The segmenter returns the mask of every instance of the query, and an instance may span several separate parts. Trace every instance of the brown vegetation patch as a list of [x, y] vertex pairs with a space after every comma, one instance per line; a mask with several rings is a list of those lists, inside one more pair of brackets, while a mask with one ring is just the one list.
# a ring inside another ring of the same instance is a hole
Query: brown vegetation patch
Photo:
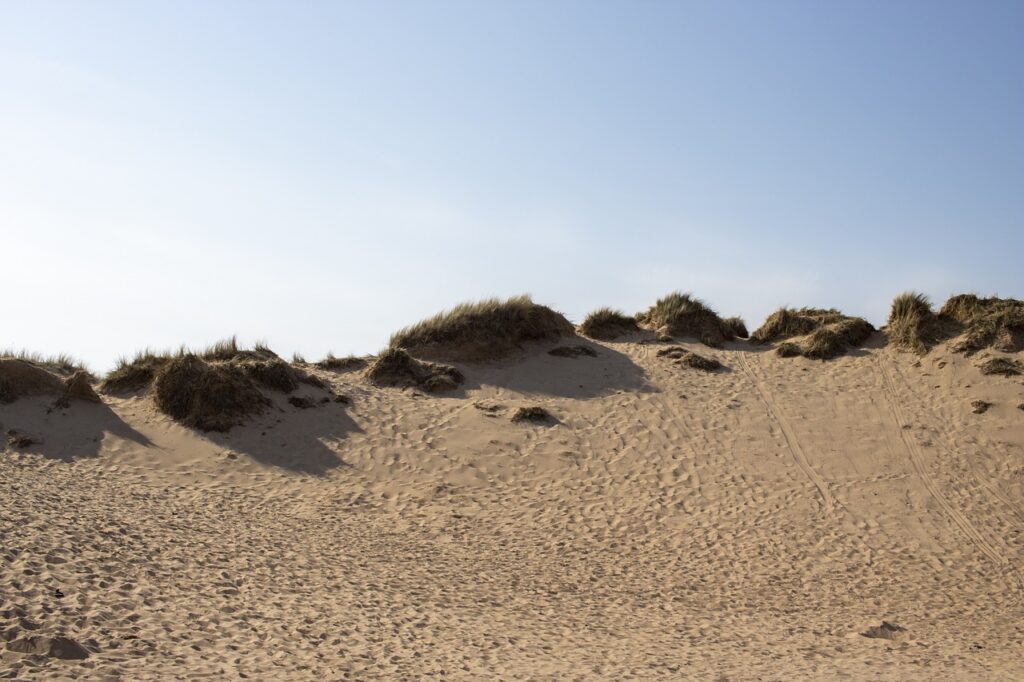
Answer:
[[679, 363], [688, 367], [708, 372], [714, 372], [723, 367], [722, 363], [715, 359], [706, 357], [692, 352], [689, 352], [679, 359]]
[[511, 417], [511, 421], [518, 423], [522, 422], [541, 423], [549, 423], [554, 421], [553, 417], [545, 408], [537, 406], [531, 406], [529, 407], [521, 407], [517, 409]]
[[681, 364], [693, 368], [711, 372], [719, 369], [724, 366], [717, 360], [705, 357], [679, 346], [671, 346], [662, 349], [657, 352], [657, 357], [664, 357], [677, 360]]
[[624, 314], [620, 311], [605, 307], [590, 313], [578, 329], [581, 334], [587, 337], [600, 340], [613, 340], [625, 335], [639, 331], [639, 327], [635, 318]]
[[365, 358], [350, 356], [339, 358], [330, 353], [326, 357], [315, 365], [317, 368], [331, 371], [342, 372], [346, 372], [361, 369], [367, 366], [368, 362]]
[[640, 326], [658, 331], [662, 335], [694, 338], [709, 346], [716, 347], [736, 338], [735, 329], [720, 318], [718, 314], [702, 301], [687, 293], [674, 292], [658, 300], [647, 312], [637, 314], [636, 319]]
[[389, 348], [381, 353], [366, 371], [366, 377], [372, 383], [379, 386], [394, 387], [411, 387], [418, 388], [431, 392], [441, 392], [455, 389], [464, 382], [464, 377], [455, 367], [417, 360], [402, 349]]
[[509, 355], [520, 349], [523, 343], [533, 341], [554, 341], [564, 336], [572, 336], [575, 332], [574, 327], [563, 315], [547, 307], [534, 303], [529, 296], [519, 296], [505, 300], [493, 299], [472, 303], [465, 303], [401, 330], [392, 336], [389, 345], [390, 349], [402, 349], [417, 357], [440, 359], [471, 361], [494, 359]]
[[847, 316], [834, 309], [823, 309], [805, 308], [797, 309], [781, 308], [769, 316], [763, 325], [750, 335], [751, 342], [762, 344], [777, 341], [786, 341], [777, 347], [776, 352], [783, 357], [802, 356], [819, 359], [828, 359], [844, 354], [848, 348], [861, 346], [874, 333], [874, 327], [863, 318]]
[[897, 296], [892, 303], [886, 328], [887, 344], [896, 348], [922, 354], [926, 353], [937, 343], [949, 334], [948, 325], [934, 313], [930, 300], [923, 294], [915, 292], [906, 292]]
[[1024, 302], [1016, 299], [981, 298], [973, 294], [964, 294], [950, 297], [938, 312], [940, 317], [960, 325], [962, 331], [953, 346], [954, 351], [970, 355], [986, 348], [990, 348], [1005, 352], [1016, 352], [1024, 350]]
[[989, 375], [1016, 376], [1021, 375], [1024, 371], [1024, 364], [1014, 359], [1001, 357], [991, 357], [978, 365], [982, 374]]
[[981, 414], [987, 411], [993, 404], [993, 403], [983, 400], [977, 399], [970, 402], [973, 413], [977, 414]]
[[230, 364], [237, 370], [265, 388], [291, 393], [303, 382], [323, 389], [327, 385], [318, 377], [286, 362], [263, 344], [256, 344], [252, 350], [240, 348], [234, 336], [197, 352], [183, 347], [177, 351], [155, 352], [147, 349], [138, 353], [130, 360], [123, 358], [119, 359], [116, 366], [103, 380], [100, 389], [108, 393], [120, 393], [144, 389], [151, 386], [161, 371], [172, 361], [187, 357], [197, 357], [210, 363]]
[[586, 356], [587, 357], [596, 357], [598, 353], [586, 345], [575, 345], [571, 346], [561, 346], [547, 352], [551, 356], [574, 358]]
[[154, 399], [158, 409], [186, 426], [206, 431], [226, 431], [253, 415], [261, 413], [271, 402], [256, 385], [252, 377], [237, 365], [227, 362], [210, 362], [196, 355], [184, 355], [170, 360], [158, 371], [154, 383]]
[[723, 319], [723, 323], [733, 334], [737, 338], [745, 339], [749, 337], [749, 334], [743, 319], [739, 317], [734, 316]]

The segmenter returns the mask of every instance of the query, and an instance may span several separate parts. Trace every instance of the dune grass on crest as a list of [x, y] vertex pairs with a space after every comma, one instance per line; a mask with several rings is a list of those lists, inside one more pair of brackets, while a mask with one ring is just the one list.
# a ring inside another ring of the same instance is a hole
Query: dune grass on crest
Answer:
[[132, 358], [120, 357], [113, 368], [104, 378], [100, 389], [109, 393], [116, 393], [140, 390], [152, 384], [160, 370], [172, 360], [188, 356], [194, 356], [210, 362], [233, 362], [269, 387], [288, 392], [292, 390], [309, 375], [289, 365], [263, 343], [256, 343], [252, 350], [243, 349], [237, 342], [237, 337], [233, 336], [199, 350], [192, 350], [184, 346], [175, 351], [155, 351], [148, 348], [135, 354]]
[[925, 295], [917, 292], [909, 291], [900, 294], [893, 299], [886, 327], [887, 344], [899, 349], [921, 354], [925, 353], [942, 337], [941, 322], [935, 314], [930, 299]]
[[69, 376], [80, 371], [86, 371], [91, 378], [91, 373], [87, 367], [72, 356], [63, 353], [52, 355], [47, 355], [25, 350], [1, 349], [0, 354], [0, 359], [15, 359], [23, 361], [63, 376]]
[[211, 362], [198, 355], [186, 354], [170, 358], [157, 372], [154, 382], [154, 400], [159, 410], [186, 426], [206, 431], [226, 431], [252, 415], [260, 413], [270, 404], [270, 400], [260, 391], [255, 382], [242, 368], [229, 362]]
[[633, 332], [639, 331], [639, 327], [635, 318], [612, 308], [604, 307], [590, 313], [578, 327], [578, 332], [587, 337], [599, 340], [612, 340]]
[[314, 364], [317, 368], [327, 370], [339, 372], [346, 372], [361, 369], [367, 365], [368, 361], [364, 358], [351, 355], [339, 358], [328, 352], [324, 359]]
[[954, 296], [947, 300], [938, 313], [939, 317], [957, 324], [961, 326], [962, 333], [952, 347], [955, 351], [970, 355], [986, 348], [991, 348], [1005, 352], [1016, 352], [1024, 350], [1024, 301], [1013, 299], [1002, 299], [997, 297], [983, 298], [973, 294], [962, 294]]
[[848, 348], [861, 346], [874, 333], [874, 327], [863, 318], [847, 316], [837, 310], [809, 308], [793, 309], [783, 307], [771, 314], [760, 327], [750, 335], [750, 342], [763, 344], [781, 341], [776, 351], [780, 356], [787, 357], [801, 356], [818, 359], [829, 359], [844, 354]]
[[372, 383], [379, 386], [406, 388], [417, 388], [434, 393], [452, 390], [464, 382], [464, 376], [456, 368], [446, 365], [418, 360], [402, 349], [388, 348], [377, 356], [366, 371], [366, 378]]
[[469, 361], [495, 359], [509, 355], [520, 349], [523, 343], [534, 341], [553, 341], [563, 336], [570, 336], [576, 333], [571, 323], [561, 314], [545, 306], [534, 303], [529, 296], [524, 295], [503, 300], [495, 298], [482, 301], [462, 304], [396, 332], [390, 339], [389, 348], [402, 349], [417, 357]]
[[689, 337], [694, 338], [709, 346], [716, 347], [736, 338], [738, 327], [735, 323], [727, 323], [712, 309], [699, 299], [688, 293], [674, 292], [659, 299], [647, 311], [637, 314], [636, 319], [640, 326], [674, 337]]

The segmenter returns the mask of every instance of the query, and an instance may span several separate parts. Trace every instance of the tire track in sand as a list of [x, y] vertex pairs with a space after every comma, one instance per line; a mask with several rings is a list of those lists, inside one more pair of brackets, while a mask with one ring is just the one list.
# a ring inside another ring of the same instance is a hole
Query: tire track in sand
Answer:
[[1004, 573], [1012, 571], [1019, 590], [1021, 587], [1021, 578], [1005, 557], [1000, 554], [953, 504], [946, 497], [927, 471], [922, 455], [917, 445], [907, 434], [905, 427], [908, 423], [902, 412], [893, 380], [880, 358], [878, 364], [884, 381], [886, 398], [892, 416], [896, 423], [902, 440], [917, 474], [932, 497], [966, 537]]
[[779, 425], [788, 448], [797, 464], [809, 480], [813, 483], [822, 499], [823, 505], [826, 512], [832, 512], [835, 507], [835, 501], [828, 487], [827, 483], [812, 467], [791, 425], [780, 408], [756, 373], [750, 366], [745, 353], [740, 353], [739, 358], [744, 372], [751, 380], [761, 400], [765, 405], [769, 418], [773, 420]]
[[[939, 423], [926, 417], [926, 422], [944, 436], [951, 443], [953, 447], [939, 446], [950, 455], [965, 460], [975, 480], [995, 498], [1012, 511], [1020, 521], [1024, 522], [1024, 510], [999, 489], [998, 485], [982, 470], [975, 463], [974, 458], [966, 455], [961, 451], [957, 443], [957, 434], [966, 428], [951, 429], [944, 423]], [[895, 366], [894, 371], [898, 377], [900, 383], [918, 402], [924, 409], [925, 416], [929, 413], [926, 402], [919, 393], [911, 384], [899, 367]]]

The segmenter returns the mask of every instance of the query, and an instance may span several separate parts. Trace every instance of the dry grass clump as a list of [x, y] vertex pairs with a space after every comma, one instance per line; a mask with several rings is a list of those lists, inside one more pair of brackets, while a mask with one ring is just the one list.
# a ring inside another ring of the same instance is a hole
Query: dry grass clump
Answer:
[[982, 298], [972, 294], [964, 294], [950, 297], [938, 312], [940, 317], [962, 326], [962, 334], [954, 345], [953, 350], [969, 355], [989, 347], [1006, 352], [1016, 352], [1024, 349], [1024, 302], [1016, 299]]
[[570, 346], [560, 346], [548, 351], [548, 354], [553, 356], [574, 358], [581, 357], [597, 357], [597, 352], [586, 345], [578, 344]]
[[493, 359], [513, 354], [523, 343], [531, 341], [552, 341], [575, 333], [574, 327], [563, 315], [547, 307], [534, 303], [529, 296], [523, 295], [505, 300], [493, 299], [472, 303], [464, 303], [399, 331], [392, 336], [389, 345], [390, 349], [402, 349], [417, 357], [470, 361]]
[[464, 377], [455, 367], [417, 360], [402, 349], [388, 348], [377, 357], [366, 371], [366, 377], [373, 384], [387, 387], [418, 388], [430, 392], [441, 392], [455, 389], [464, 382]]
[[635, 317], [630, 317], [620, 311], [610, 308], [604, 307], [590, 313], [578, 328], [579, 333], [587, 337], [599, 340], [612, 340], [640, 330]]
[[986, 412], [989, 408], [993, 406], [993, 403], [980, 399], [976, 399], [971, 401], [972, 412], [976, 414], [981, 414]]
[[848, 348], [861, 346], [874, 331], [874, 327], [863, 318], [847, 316], [834, 309], [819, 309], [811, 308], [791, 309], [783, 307], [771, 314], [762, 326], [753, 332], [750, 337], [751, 342], [763, 344], [778, 341], [785, 341], [776, 348], [776, 352], [783, 357], [801, 356], [819, 359], [829, 359], [844, 354]]
[[655, 330], [661, 334], [673, 337], [689, 337], [697, 339], [706, 345], [715, 347], [736, 338], [735, 328], [725, 323], [719, 315], [702, 301], [688, 293], [674, 292], [657, 301], [652, 307], [636, 316], [637, 321], [642, 327]]
[[749, 334], [743, 319], [736, 316], [723, 319], [723, 323], [733, 334], [737, 338], [745, 339], [749, 337]]
[[346, 372], [364, 368], [369, 362], [364, 358], [353, 356], [349, 356], [341, 358], [335, 357], [332, 353], [328, 353], [326, 357], [314, 365], [320, 369], [342, 372]]
[[516, 410], [511, 417], [511, 421], [518, 423], [522, 422], [543, 423], [549, 423], [554, 421], [553, 417], [547, 410], [542, 407], [536, 406], [521, 407]]
[[897, 348], [923, 354], [943, 337], [941, 322], [933, 311], [931, 302], [926, 295], [911, 291], [900, 294], [893, 300], [886, 328], [888, 344]]
[[251, 377], [240, 367], [229, 362], [211, 362], [197, 355], [187, 354], [170, 359], [157, 372], [154, 382], [154, 400], [160, 410], [186, 426], [206, 431], [226, 431], [245, 420], [249, 416], [262, 412], [271, 402], [259, 389]]
[[20, 360], [62, 376], [70, 376], [80, 371], [85, 371], [92, 377], [87, 367], [71, 356], [63, 353], [49, 356], [24, 350], [15, 351], [10, 349], [0, 350], [0, 360]]
[[817, 359], [830, 359], [845, 353], [848, 348], [861, 346], [870, 336], [874, 331], [874, 327], [861, 318], [849, 318], [814, 330], [805, 340], [804, 344], [800, 346], [802, 353], [805, 357]]
[[679, 363], [688, 367], [708, 372], [714, 372], [723, 367], [722, 363], [715, 359], [705, 357], [693, 352], [689, 352], [680, 359]]
[[680, 346], [671, 346], [662, 349], [657, 352], [657, 357], [665, 357], [676, 360], [680, 364], [696, 369], [711, 372], [716, 371], [724, 366], [717, 360], [705, 357], [690, 351]]
[[144, 389], [152, 385], [161, 370], [171, 361], [186, 357], [197, 357], [209, 362], [231, 364], [256, 382], [269, 389], [290, 393], [302, 382], [323, 388], [325, 384], [317, 377], [284, 361], [265, 345], [258, 342], [252, 350], [242, 349], [234, 336], [197, 352], [183, 347], [176, 351], [155, 352], [149, 349], [137, 353], [131, 360], [120, 358], [113, 370], [107, 374], [101, 385], [101, 390], [110, 393], [119, 393]]
[[114, 368], [104, 378], [100, 386], [101, 391], [108, 393], [120, 393], [138, 390], [148, 387], [152, 383], [160, 369], [175, 356], [169, 353], [156, 353], [147, 349], [138, 353], [130, 360], [124, 357], [118, 359]]
[[1013, 359], [1001, 357], [991, 357], [978, 365], [982, 374], [989, 375], [1018, 376], [1024, 373], [1024, 365], [1019, 361]]

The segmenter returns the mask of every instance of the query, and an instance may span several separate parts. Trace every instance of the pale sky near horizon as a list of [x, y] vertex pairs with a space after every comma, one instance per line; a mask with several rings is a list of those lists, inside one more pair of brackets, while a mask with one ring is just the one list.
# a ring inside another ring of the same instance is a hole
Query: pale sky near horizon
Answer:
[[1024, 2], [996, 2], [68, 2], [0, 1], [0, 225], [4, 286], [1, 346], [73, 353], [100, 371], [139, 348], [202, 345], [236, 333], [244, 341], [264, 340], [281, 355], [376, 352], [395, 329], [464, 300], [528, 293], [577, 320], [601, 305], [636, 313], [670, 290], [692, 291], [725, 315], [742, 314], [753, 329], [778, 305], [834, 306], [882, 325], [893, 294], [921, 289], [938, 302], [963, 290], [1024, 298]]

